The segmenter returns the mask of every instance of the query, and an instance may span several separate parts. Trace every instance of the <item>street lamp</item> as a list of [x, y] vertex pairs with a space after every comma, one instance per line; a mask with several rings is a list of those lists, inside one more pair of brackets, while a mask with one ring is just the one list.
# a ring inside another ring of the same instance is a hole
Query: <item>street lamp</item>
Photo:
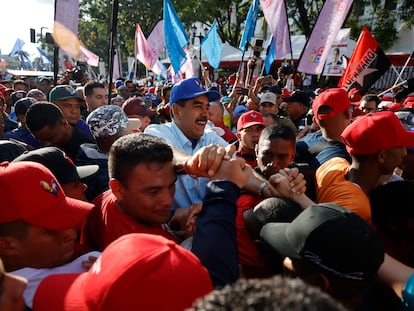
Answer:
[[197, 35], [197, 27], [194, 23], [191, 28], [192, 36], [192, 44], [194, 47], [195, 39], [196, 38], [200, 39], [199, 40], [199, 52], [200, 70], [200, 79], [202, 76], [202, 67], [201, 69], [202, 63], [202, 59], [201, 43], [204, 38], [204, 37], [208, 30], [207, 26], [203, 29], [204, 33], [203, 35], [201, 32]]

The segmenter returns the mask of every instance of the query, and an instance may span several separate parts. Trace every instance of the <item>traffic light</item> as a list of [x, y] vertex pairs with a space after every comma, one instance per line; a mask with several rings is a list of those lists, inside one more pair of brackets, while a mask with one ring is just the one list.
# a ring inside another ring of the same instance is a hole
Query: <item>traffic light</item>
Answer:
[[31, 28], [30, 29], [30, 42], [32, 43], [36, 43], [36, 34], [35, 29]]

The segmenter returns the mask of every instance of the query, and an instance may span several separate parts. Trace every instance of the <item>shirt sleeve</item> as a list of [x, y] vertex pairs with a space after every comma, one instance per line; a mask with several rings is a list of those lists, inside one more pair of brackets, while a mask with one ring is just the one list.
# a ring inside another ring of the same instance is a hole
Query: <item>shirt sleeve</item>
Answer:
[[202, 212], [197, 216], [196, 230], [193, 237], [192, 252], [197, 255], [201, 262], [208, 269], [213, 284], [215, 288], [220, 288], [226, 285], [235, 282], [239, 277], [238, 259], [235, 222], [237, 210], [236, 202], [240, 192], [239, 188], [233, 183], [229, 181], [222, 180], [218, 181], [210, 181], [207, 185], [206, 195], [203, 204]]

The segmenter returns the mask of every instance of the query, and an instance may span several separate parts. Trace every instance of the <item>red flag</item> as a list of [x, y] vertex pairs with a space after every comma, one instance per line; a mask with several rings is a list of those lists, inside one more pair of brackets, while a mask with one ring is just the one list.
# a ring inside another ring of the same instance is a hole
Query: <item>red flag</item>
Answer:
[[346, 89], [347, 91], [355, 87], [367, 90], [387, 71], [391, 64], [387, 57], [367, 28], [364, 27], [357, 42], [344, 74], [339, 82], [338, 86]]

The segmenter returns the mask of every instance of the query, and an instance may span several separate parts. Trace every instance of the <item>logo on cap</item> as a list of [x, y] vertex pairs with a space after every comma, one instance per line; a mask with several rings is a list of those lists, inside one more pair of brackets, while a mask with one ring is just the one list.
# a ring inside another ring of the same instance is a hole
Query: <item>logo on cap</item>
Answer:
[[45, 181], [40, 181], [40, 184], [46, 191], [55, 195], [57, 195], [58, 189], [58, 187], [56, 181], [53, 179], [52, 179], [50, 184]]
[[197, 86], [200, 87], [200, 81], [196, 79], [194, 81]]
[[68, 86], [65, 87], [66, 91], [72, 95], [75, 95], [76, 91], [75, 89], [68, 85]]

